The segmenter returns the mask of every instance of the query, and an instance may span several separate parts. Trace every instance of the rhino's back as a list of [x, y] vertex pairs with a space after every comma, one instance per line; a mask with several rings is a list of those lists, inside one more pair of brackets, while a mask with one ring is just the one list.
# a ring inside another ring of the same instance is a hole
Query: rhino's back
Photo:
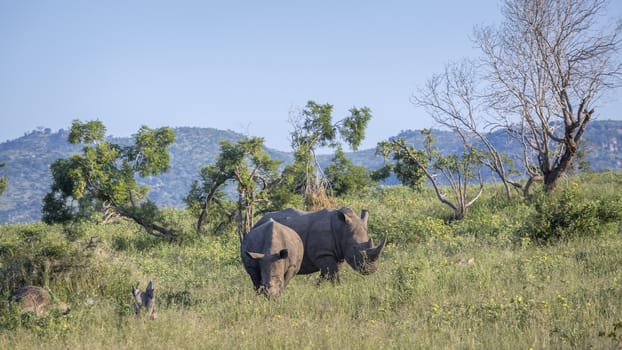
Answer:
[[303, 258], [304, 249], [303, 247], [303, 243], [298, 233], [291, 228], [276, 221], [273, 221], [272, 226], [272, 230], [273, 252], [277, 252], [281, 249], [288, 249], [289, 259], [292, 263], [299, 266]]
[[8, 299], [9, 303], [17, 303], [21, 306], [22, 312], [33, 312], [36, 316], [45, 315], [45, 309], [52, 304], [51, 299], [52, 299], [50, 293], [46, 289], [36, 286], [27, 286], [19, 289], [10, 295]]
[[316, 212], [308, 212], [296, 209], [290, 208], [284, 210], [270, 213], [263, 217], [256, 225], [260, 225], [272, 219], [275, 221], [292, 229], [301, 237], [304, 242], [309, 234], [312, 233], [315, 235], [330, 231], [332, 218], [335, 214], [335, 210], [331, 209], [326, 209]]
[[23, 312], [33, 312], [38, 316], [43, 316], [47, 315], [47, 311], [52, 308], [57, 310], [64, 314], [69, 313], [71, 309], [70, 305], [60, 301], [55, 300], [49, 290], [36, 286], [27, 286], [19, 289], [11, 294], [8, 299], [9, 304], [14, 303], [19, 304]]
[[36, 286], [25, 286], [12, 293], [9, 297], [9, 302], [26, 303], [36, 303], [40, 305], [45, 304], [51, 304], [51, 297], [50, 293], [46, 289]]
[[315, 261], [318, 256], [335, 255], [337, 250], [335, 246], [336, 242], [332, 224], [337, 215], [335, 209], [326, 209], [315, 212], [307, 212], [291, 208], [285, 210], [270, 213], [263, 217], [256, 225], [261, 225], [271, 219], [294, 230], [301, 239], [303, 246], [303, 259], [298, 274], [307, 274], [317, 272], [319, 268]]
[[241, 246], [242, 253], [247, 252], [245, 251], [263, 252], [266, 244], [270, 244], [271, 240], [273, 222], [268, 220], [254, 226], [244, 237], [242, 241]]
[[245, 235], [241, 245], [243, 251], [254, 251], [266, 253], [273, 252], [273, 253], [285, 248], [289, 249], [293, 249], [297, 252], [303, 250], [302, 241], [296, 231], [289, 227], [274, 220], [268, 218], [259, 223]]

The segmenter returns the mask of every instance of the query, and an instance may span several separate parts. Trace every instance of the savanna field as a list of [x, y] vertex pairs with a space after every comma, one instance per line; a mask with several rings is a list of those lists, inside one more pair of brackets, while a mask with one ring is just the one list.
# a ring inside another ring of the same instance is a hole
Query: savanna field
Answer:
[[[377, 242], [387, 232], [389, 241], [376, 274], [362, 276], [345, 264], [340, 284], [318, 283], [318, 274], [294, 277], [281, 296], [270, 300], [256, 294], [239, 258], [239, 239], [234, 227], [224, 232], [198, 237], [193, 234], [194, 219], [182, 211], [169, 211], [169, 220], [187, 232], [182, 239], [171, 243], [148, 235], [137, 226], [126, 221], [109, 224], [85, 224], [68, 227], [33, 224], [0, 226], [0, 292], [3, 299], [22, 284], [41, 284], [50, 288], [58, 299], [69, 302], [73, 309], [66, 317], [55, 312], [41, 319], [0, 302], [0, 349], [591, 349], [618, 349], [622, 343], [622, 173], [604, 172], [563, 178], [557, 191], [549, 198], [537, 192], [530, 200], [507, 199], [500, 185], [487, 185], [483, 198], [476, 202], [463, 221], [450, 221], [451, 211], [438, 202], [431, 188], [418, 193], [404, 187], [379, 187], [354, 196], [339, 198], [336, 206], [349, 206], [356, 212], [369, 209], [369, 233]], [[139, 280], [141, 289], [152, 279], [157, 295], [157, 319], [134, 315], [131, 289]]]

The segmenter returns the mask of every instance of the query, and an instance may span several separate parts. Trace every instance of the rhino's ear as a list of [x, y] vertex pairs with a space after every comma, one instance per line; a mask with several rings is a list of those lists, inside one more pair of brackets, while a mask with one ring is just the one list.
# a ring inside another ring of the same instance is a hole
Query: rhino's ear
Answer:
[[282, 249], [279, 253], [279, 259], [286, 259], [288, 256], [288, 249]]
[[251, 252], [246, 252], [247, 254], [251, 259], [258, 260], [262, 259], [264, 256], [265, 255], [261, 253]]
[[153, 285], [151, 280], [150, 280], [147, 287], [146, 292], [147, 295], [151, 297], [153, 297], [154, 293], [154, 290]]
[[352, 222], [352, 220], [350, 216], [354, 214], [353, 213], [351, 209], [346, 207], [340, 208], [337, 212], [340, 219], [346, 222], [346, 224], [351, 224]]

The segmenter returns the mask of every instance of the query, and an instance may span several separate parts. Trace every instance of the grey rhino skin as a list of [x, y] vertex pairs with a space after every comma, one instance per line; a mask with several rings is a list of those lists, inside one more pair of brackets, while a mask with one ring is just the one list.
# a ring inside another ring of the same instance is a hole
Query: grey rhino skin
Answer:
[[257, 223], [257, 227], [271, 219], [291, 228], [300, 235], [304, 248], [304, 255], [299, 274], [308, 274], [320, 271], [320, 280], [327, 279], [334, 281], [339, 281], [338, 272], [344, 260], [354, 269], [363, 274], [368, 274], [376, 272], [378, 259], [386, 243], [386, 234], [380, 245], [374, 248], [373, 242], [368, 236], [367, 229], [368, 211], [363, 210], [360, 218], [349, 208], [344, 207], [338, 210], [334, 209], [325, 209], [314, 212], [306, 212], [292, 208], [267, 214]]
[[290, 228], [272, 220], [265, 220], [262, 224], [256, 225], [245, 235], [241, 244], [241, 256], [244, 266], [252, 281], [256, 291], [268, 296], [274, 296], [281, 293], [294, 275], [299, 271], [303, 257], [303, 245], [299, 235]]
[[54, 301], [53, 297], [49, 291], [41, 287], [35, 286], [26, 286], [17, 290], [10, 295], [8, 299], [9, 304], [13, 303], [17, 303], [20, 305], [22, 313], [27, 312], [32, 312], [37, 316], [47, 316], [50, 309], [56, 309], [63, 314], [69, 313], [71, 309], [69, 305], [59, 301]]

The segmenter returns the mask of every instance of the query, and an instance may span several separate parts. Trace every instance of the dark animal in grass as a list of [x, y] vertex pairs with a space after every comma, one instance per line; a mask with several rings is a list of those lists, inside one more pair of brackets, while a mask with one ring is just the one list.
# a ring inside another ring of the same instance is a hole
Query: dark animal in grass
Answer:
[[139, 315], [143, 307], [151, 318], [151, 319], [155, 319], [157, 315], [156, 312], [156, 296], [155, 291], [153, 287], [152, 281], [150, 280], [144, 293], [139, 289], [139, 283], [134, 287], [132, 287], [132, 293], [135, 302], [134, 311], [136, 315]]
[[17, 303], [21, 308], [21, 312], [32, 312], [37, 316], [47, 316], [51, 310], [55, 309], [59, 311], [60, 313], [65, 314], [69, 313], [71, 309], [69, 305], [63, 302], [57, 300], [49, 290], [38, 286], [26, 286], [17, 290], [10, 295], [8, 299], [9, 304]]
[[373, 240], [368, 237], [367, 223], [369, 215], [368, 211], [363, 210], [359, 218], [350, 208], [345, 207], [338, 210], [334, 209], [325, 209], [314, 212], [308, 212], [292, 209], [269, 213], [256, 223], [256, 228], [271, 219], [291, 228], [300, 236], [304, 247], [304, 255], [299, 274], [308, 274], [320, 271], [321, 280], [326, 279], [333, 281], [339, 281], [338, 272], [344, 261], [357, 271], [363, 274], [370, 274], [377, 270], [379, 257], [386, 244], [386, 234], [379, 246], [374, 247]]
[[268, 296], [274, 296], [281, 293], [294, 275], [298, 274], [303, 258], [303, 245], [299, 235], [290, 228], [272, 220], [266, 220], [261, 224], [256, 226], [244, 236], [241, 246], [241, 256], [244, 266], [252, 281], [256, 291]]

